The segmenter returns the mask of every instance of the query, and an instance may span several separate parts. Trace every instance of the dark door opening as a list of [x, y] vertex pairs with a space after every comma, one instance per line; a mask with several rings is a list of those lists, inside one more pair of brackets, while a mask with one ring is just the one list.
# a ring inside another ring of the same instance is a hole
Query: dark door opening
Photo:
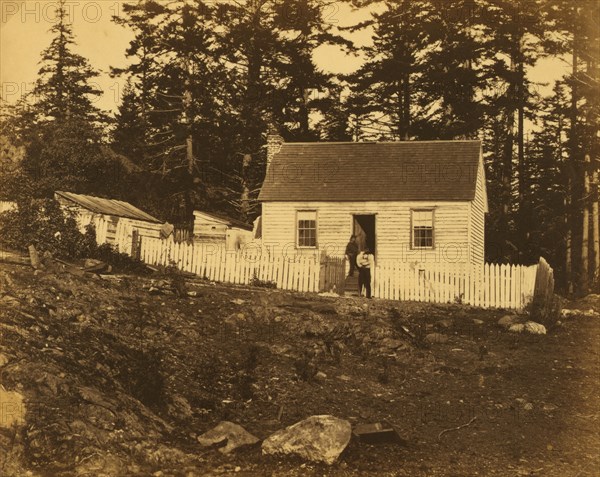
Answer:
[[375, 219], [375, 214], [370, 214], [368, 215], [353, 215], [353, 234], [356, 235], [359, 248], [361, 250], [368, 247], [374, 255], [376, 251]]

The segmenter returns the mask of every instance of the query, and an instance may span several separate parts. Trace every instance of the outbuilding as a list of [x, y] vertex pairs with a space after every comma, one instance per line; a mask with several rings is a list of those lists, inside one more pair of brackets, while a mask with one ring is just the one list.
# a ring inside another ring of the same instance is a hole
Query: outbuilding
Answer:
[[131, 254], [133, 248], [137, 242], [136, 238], [143, 237], [157, 238], [161, 236], [161, 231], [164, 226], [161, 221], [127, 202], [68, 192], [56, 191], [55, 198], [64, 210], [74, 213], [74, 214], [82, 233], [90, 223], [95, 226], [97, 244], [111, 243], [119, 252]]
[[253, 225], [222, 215], [197, 210], [193, 212], [194, 216], [194, 226], [193, 230], [194, 242], [201, 243], [212, 243], [224, 246], [226, 251], [238, 250], [245, 244], [253, 240]]

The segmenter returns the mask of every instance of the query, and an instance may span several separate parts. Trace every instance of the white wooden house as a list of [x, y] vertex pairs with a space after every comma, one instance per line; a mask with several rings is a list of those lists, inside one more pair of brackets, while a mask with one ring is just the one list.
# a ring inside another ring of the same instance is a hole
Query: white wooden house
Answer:
[[234, 219], [220, 215], [196, 210], [193, 212], [194, 216], [194, 226], [193, 230], [194, 242], [198, 243], [214, 243], [218, 245], [223, 245], [227, 251], [238, 250], [245, 244], [253, 240], [253, 225]]
[[270, 136], [268, 142], [268, 163], [266, 176], [259, 197], [262, 204], [262, 244], [287, 255], [321, 253], [333, 256], [342, 256], [351, 233], [357, 235], [360, 246], [367, 246], [373, 250], [377, 261], [386, 261], [482, 264], [484, 260], [484, 218], [488, 210], [481, 142], [476, 140], [339, 143], [284, 143], [279, 136]]
[[131, 253], [133, 244], [134, 235], [141, 237], [160, 238], [161, 230], [164, 226], [162, 222], [129, 203], [122, 201], [68, 192], [56, 191], [55, 198], [60, 204], [63, 209], [74, 213], [81, 232], [85, 231], [87, 225], [93, 224], [96, 230], [96, 239], [99, 244], [109, 243], [113, 245], [122, 253]]

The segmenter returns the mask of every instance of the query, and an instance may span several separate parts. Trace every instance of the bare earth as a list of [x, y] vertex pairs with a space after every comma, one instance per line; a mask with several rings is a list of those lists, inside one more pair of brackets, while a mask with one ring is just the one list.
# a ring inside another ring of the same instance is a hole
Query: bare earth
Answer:
[[[80, 277], [66, 273], [36, 273], [28, 266], [0, 263], [0, 381], [6, 392], [15, 391], [25, 399], [24, 422], [9, 425], [5, 402], [0, 429], [0, 476], [201, 476], [224, 475], [255, 476], [334, 476], [367, 475], [402, 476], [600, 476], [600, 317], [567, 317], [544, 336], [511, 334], [497, 326], [497, 320], [508, 312], [480, 310], [456, 304], [435, 305], [294, 294], [259, 288], [244, 288], [188, 280], [184, 287], [196, 297], [168, 292], [169, 281], [154, 283], [156, 294], [149, 292], [152, 277]], [[261, 439], [281, 428], [315, 414], [331, 414], [355, 424], [385, 421], [395, 426], [406, 443], [365, 444], [354, 437], [336, 464], [328, 466], [286, 457], [263, 456], [259, 445], [225, 456], [213, 448], [201, 448], [195, 438], [224, 419], [236, 422]], [[600, 298], [566, 306], [600, 311]], [[422, 338], [434, 331], [449, 339], [427, 344]]]

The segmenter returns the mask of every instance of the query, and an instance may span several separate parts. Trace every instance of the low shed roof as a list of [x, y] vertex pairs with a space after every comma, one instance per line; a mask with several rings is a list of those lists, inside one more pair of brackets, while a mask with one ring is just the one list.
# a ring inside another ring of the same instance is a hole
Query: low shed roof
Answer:
[[205, 216], [213, 220], [224, 224], [230, 227], [234, 227], [241, 228], [247, 230], [253, 230], [253, 225], [236, 219], [231, 218], [221, 214], [210, 213], [196, 210], [192, 213], [197, 217]]
[[155, 223], [162, 223], [161, 221], [132, 205], [126, 202], [113, 199], [106, 199], [88, 195], [78, 194], [68, 192], [56, 191], [55, 194], [93, 212], [108, 215]]
[[278, 153], [274, 155], [268, 167], [266, 176], [259, 197], [260, 201], [418, 201], [422, 200], [451, 201], [469, 201], [474, 199], [478, 167], [480, 159], [481, 142], [477, 140], [460, 140], [456, 141], [422, 141], [339, 143], [283, 143]]

